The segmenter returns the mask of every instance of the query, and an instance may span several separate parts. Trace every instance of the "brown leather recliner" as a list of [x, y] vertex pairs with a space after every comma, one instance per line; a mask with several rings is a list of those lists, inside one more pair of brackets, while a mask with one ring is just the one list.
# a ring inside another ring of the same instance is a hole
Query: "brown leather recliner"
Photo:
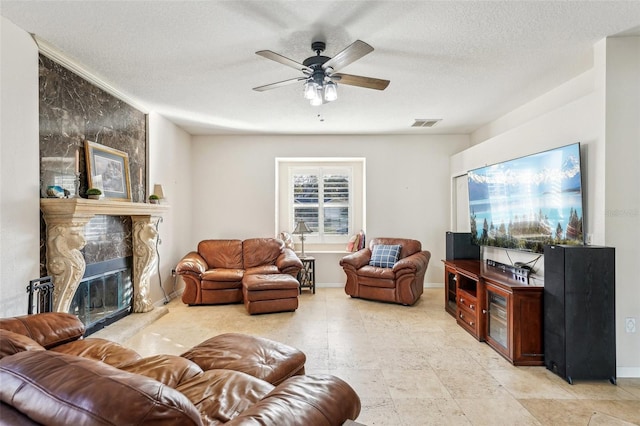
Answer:
[[[406, 305], [412, 305], [419, 299], [423, 292], [424, 278], [431, 255], [429, 251], [423, 251], [420, 242], [416, 240], [396, 238], [376, 238], [371, 240], [368, 247], [341, 258], [340, 263], [347, 276], [344, 292], [353, 297], [396, 303]], [[401, 245], [397, 262], [391, 267], [374, 266], [370, 264], [373, 249], [377, 245]]]
[[302, 262], [291, 248], [286, 247], [282, 240], [274, 238], [255, 238], [243, 240], [204, 240], [199, 243], [196, 251], [190, 252], [180, 260], [176, 267], [176, 273], [182, 276], [185, 283], [185, 288], [181, 298], [183, 302], [190, 305], [238, 303], [243, 301], [242, 281], [244, 274], [286, 274], [296, 277], [302, 266]]

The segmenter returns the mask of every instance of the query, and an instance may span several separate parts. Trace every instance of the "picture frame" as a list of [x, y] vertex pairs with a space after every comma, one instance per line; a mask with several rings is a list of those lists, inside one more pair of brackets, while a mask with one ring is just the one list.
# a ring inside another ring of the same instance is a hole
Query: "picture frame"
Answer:
[[85, 152], [88, 183], [88, 188], [97, 188], [101, 190], [105, 198], [120, 201], [126, 201], [131, 202], [131, 188], [129, 166], [129, 158], [128, 153], [87, 140], [85, 143]]

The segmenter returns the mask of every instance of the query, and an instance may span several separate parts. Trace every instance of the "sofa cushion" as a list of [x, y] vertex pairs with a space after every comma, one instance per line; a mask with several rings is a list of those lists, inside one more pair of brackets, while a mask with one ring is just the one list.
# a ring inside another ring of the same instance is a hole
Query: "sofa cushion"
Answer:
[[211, 338], [197, 345], [181, 355], [197, 364], [205, 371], [215, 369], [227, 369], [246, 373], [275, 385], [294, 375], [304, 374], [304, 366], [306, 359], [304, 353], [293, 347], [269, 339], [237, 333], [226, 333]]
[[244, 411], [253, 406], [275, 388], [267, 382], [241, 372], [223, 369], [207, 371], [196, 377], [179, 385], [176, 389], [188, 398], [198, 409], [205, 424], [212, 425], [223, 424], [234, 418]]
[[13, 407], [36, 422], [43, 424], [70, 425], [115, 425], [134, 424], [157, 425], [203, 425], [197, 408], [183, 394], [150, 378], [126, 372], [102, 363], [87, 359], [49, 351], [20, 352], [0, 360], [0, 401]]
[[202, 369], [196, 364], [184, 358], [174, 355], [160, 354], [142, 358], [126, 365], [118, 367], [119, 369], [133, 373], [140, 374], [158, 381], [175, 389], [180, 384], [190, 380], [203, 373]]
[[[364, 285], [372, 285], [367, 283], [370, 281], [374, 281], [378, 279], [382, 281], [390, 281], [390, 283], [380, 284], [381, 286], [386, 287], [395, 287], [394, 278], [395, 278], [395, 274], [391, 268], [383, 268], [366, 265], [361, 268], [357, 270], [357, 275], [362, 282], [368, 282]], [[369, 277], [373, 280], [368, 280]]]
[[386, 268], [393, 268], [393, 266], [397, 261], [400, 254], [401, 246], [399, 245], [374, 245], [373, 248], [371, 258], [369, 262], [369, 265], [377, 267]]
[[42, 351], [46, 349], [30, 338], [21, 334], [15, 333], [8, 330], [4, 330], [0, 329], [0, 359], [6, 356], [12, 355], [19, 352], [28, 351]]
[[86, 338], [61, 345], [51, 349], [51, 351], [87, 358], [103, 362], [112, 366], [117, 367], [128, 364], [137, 360], [141, 359], [141, 356], [133, 350], [111, 341], [99, 338]]
[[261, 265], [245, 269], [245, 276], [249, 275], [268, 274], [278, 274], [281, 272], [275, 264], [271, 264], [269, 265]]
[[[281, 425], [285, 424], [308, 425], [335, 425], [346, 424], [345, 419], [357, 419], [361, 409], [361, 402], [358, 396], [351, 386], [339, 378], [331, 375], [304, 375], [291, 378], [279, 385], [259, 402], [228, 423], [228, 425]], [[284, 423], [282, 419], [295, 419], [295, 423]]]
[[244, 271], [240, 269], [216, 268], [205, 271], [202, 275], [201, 279], [205, 281], [218, 282], [240, 282], [242, 279]]
[[77, 340], [83, 336], [85, 331], [85, 326], [75, 315], [64, 313], [53, 312], [49, 313], [43, 313], [36, 315], [29, 315], [0, 319], [0, 329], [8, 330], [20, 334], [27, 336], [35, 341], [46, 349], [71, 341]]
[[203, 240], [198, 245], [197, 251], [206, 261], [209, 269], [219, 268], [236, 269], [243, 269], [242, 248], [242, 240]]
[[284, 243], [282, 240], [273, 238], [254, 238], [244, 240], [242, 244], [244, 267], [244, 269], [253, 268], [257, 266], [270, 265], [275, 265], [276, 260], [280, 255], [284, 247]]

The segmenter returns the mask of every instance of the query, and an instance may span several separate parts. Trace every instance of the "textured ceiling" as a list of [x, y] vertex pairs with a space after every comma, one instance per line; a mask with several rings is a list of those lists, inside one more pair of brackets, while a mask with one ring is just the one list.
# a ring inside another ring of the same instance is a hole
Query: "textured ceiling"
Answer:
[[[33, 34], [147, 109], [163, 115], [194, 134], [253, 133], [324, 134], [417, 133], [468, 133], [592, 67], [594, 43], [623, 31], [634, 36], [640, 34], [640, 1], [490, 1], [214, 1], [0, 1], [0, 13], [21, 28]], [[376, 48], [373, 52], [339, 71], [392, 81], [384, 92], [339, 84], [339, 100], [314, 108], [302, 98], [302, 83], [260, 93], [251, 88], [298, 76], [298, 71], [258, 56], [255, 51], [268, 49], [300, 62], [314, 54], [309, 47], [313, 39], [327, 42], [326, 57], [334, 55], [359, 38]], [[414, 119], [443, 119], [432, 129], [411, 128]]]

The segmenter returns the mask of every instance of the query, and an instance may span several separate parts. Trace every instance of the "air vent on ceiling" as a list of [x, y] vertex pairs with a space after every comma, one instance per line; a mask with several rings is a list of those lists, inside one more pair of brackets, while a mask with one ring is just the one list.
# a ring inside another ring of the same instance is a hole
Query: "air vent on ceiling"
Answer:
[[432, 127], [436, 125], [442, 119], [415, 119], [415, 120], [411, 127]]

